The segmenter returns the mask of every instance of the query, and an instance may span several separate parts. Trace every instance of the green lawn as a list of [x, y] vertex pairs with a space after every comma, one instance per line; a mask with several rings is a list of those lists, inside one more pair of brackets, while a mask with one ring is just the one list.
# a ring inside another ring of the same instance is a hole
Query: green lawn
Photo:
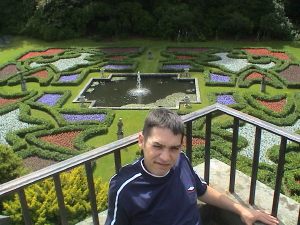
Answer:
[[[157, 72], [159, 60], [164, 59], [159, 53], [168, 46], [185, 46], [230, 48], [253, 47], [269, 47], [280, 50], [285, 51], [291, 55], [296, 62], [300, 63], [300, 42], [258, 42], [236, 41], [214, 41], [202, 42], [182, 43], [166, 41], [145, 39], [127, 40], [111, 42], [98, 42], [86, 39], [71, 40], [67, 41], [53, 42], [50, 43], [21, 37], [14, 38], [9, 46], [1, 49], [0, 58], [0, 67], [4, 64], [15, 60], [23, 54], [31, 50], [42, 50], [53, 47], [57, 48], [61, 47], [65, 48], [70, 47], [106, 47], [110, 46], [129, 47], [146, 47], [146, 51], [141, 56], [135, 59], [140, 63], [137, 70], [146, 73]], [[107, 134], [91, 138], [87, 143], [91, 146], [98, 147], [116, 140], [117, 122], [117, 118], [122, 117], [124, 122], [124, 130], [125, 136], [133, 134], [140, 131], [142, 127], [144, 119], [149, 110], [114, 110], [116, 118], [111, 125]], [[201, 104], [194, 104], [191, 110], [196, 110], [211, 104], [206, 96], [208, 92], [214, 92], [229, 91], [234, 89], [241, 93], [249, 90], [249, 89], [226, 87], [206, 87], [203, 73], [193, 71], [192, 76], [198, 78], [201, 98]], [[108, 180], [114, 173], [114, 165], [112, 156], [107, 156], [97, 161], [97, 166], [94, 175], [103, 177], [104, 180]], [[84, 86], [91, 78], [99, 76], [99, 73], [92, 73], [78, 86], [67, 87], [67, 89], [71, 91], [71, 97], [64, 106], [68, 108], [72, 107], [76, 108], [80, 106], [71, 102], [79, 93]], [[27, 82], [28, 90], [49, 91], [53, 90], [64, 91], [66, 87], [59, 86], [52, 86], [42, 87], [36, 82]], [[124, 151], [122, 155], [122, 163], [125, 164], [133, 160], [136, 156], [137, 146], [132, 146]], [[275, 89], [268, 86], [267, 89], [267, 94], [297, 93], [300, 89]], [[33, 109], [32, 116], [37, 118], [41, 117], [57, 126], [56, 122], [47, 114]], [[0, 93], [9, 93], [20, 92], [20, 85], [14, 86], [1, 86]], [[250, 90], [259, 92], [261, 85], [252, 85]], [[147, 60], [147, 53], [150, 49], [153, 55], [153, 60]], [[105, 73], [106, 77], [110, 74]]]

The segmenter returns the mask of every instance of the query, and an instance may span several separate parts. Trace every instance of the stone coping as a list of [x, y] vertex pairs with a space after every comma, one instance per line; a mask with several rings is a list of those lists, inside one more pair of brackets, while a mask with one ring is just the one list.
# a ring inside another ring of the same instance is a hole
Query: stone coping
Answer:
[[[220, 161], [215, 159], [210, 159], [210, 185], [219, 191], [227, 194], [231, 198], [236, 201], [240, 202], [248, 207], [256, 208], [264, 210], [270, 213], [272, 209], [273, 198], [274, 190], [269, 187], [261, 182], [257, 181], [256, 186], [256, 191], [255, 206], [253, 207], [248, 204], [250, 189], [251, 179], [252, 178], [237, 170], [236, 172], [235, 193], [232, 194], [228, 191], [229, 187], [230, 170], [230, 166]], [[297, 223], [300, 204], [294, 200], [286, 196], [281, 194], [279, 199], [278, 218], [280, 220], [280, 224], [289, 225], [296, 225]], [[200, 177], [204, 177], [204, 164], [200, 164], [193, 168]]]

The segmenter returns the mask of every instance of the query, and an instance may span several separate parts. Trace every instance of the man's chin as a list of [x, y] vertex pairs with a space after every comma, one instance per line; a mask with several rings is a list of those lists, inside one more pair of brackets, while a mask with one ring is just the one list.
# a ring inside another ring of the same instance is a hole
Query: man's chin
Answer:
[[157, 170], [157, 171], [156, 175], [160, 176], [164, 176], [170, 171], [169, 167], [165, 169], [161, 169]]

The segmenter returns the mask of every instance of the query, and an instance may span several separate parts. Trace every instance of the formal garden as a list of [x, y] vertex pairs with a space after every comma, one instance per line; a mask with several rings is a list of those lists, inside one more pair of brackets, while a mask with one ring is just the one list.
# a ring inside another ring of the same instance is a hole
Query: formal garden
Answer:
[[[176, 111], [180, 114], [185, 114], [215, 103], [224, 104], [299, 134], [300, 126], [300, 65], [299, 50], [292, 46], [280, 49], [259, 43], [238, 43], [226, 42], [219, 44], [212, 42], [182, 44], [177, 42], [131, 41], [105, 44], [94, 42], [87, 43], [80, 42], [74, 46], [67, 42], [45, 43], [26, 44], [25, 48], [16, 43], [24, 40], [17, 38], [11, 42], [18, 48], [6, 47], [1, 55], [0, 78], [0, 133], [0, 144], [12, 149], [11, 154], [20, 159], [24, 168], [22, 174], [31, 172], [111, 142], [117, 139], [117, 128], [118, 118], [122, 117], [124, 134], [126, 136], [140, 131], [143, 120], [149, 109], [143, 108], [143, 104], [130, 104], [141, 109], [98, 107], [93, 107], [92, 101], [80, 97], [84, 90], [90, 93], [98, 86], [113, 79], [111, 75], [136, 76], [140, 72], [149, 76], [174, 74], [181, 79], [196, 78], [199, 97], [199, 102], [187, 101], [184, 97], [188, 95], [192, 101], [192, 94], [174, 94], [153, 102], [146, 106], [155, 107], [167, 105], [178, 105]], [[230, 162], [232, 132], [231, 129], [233, 121], [224, 116], [216, 115], [213, 121], [211, 150], [212, 156], [226, 163]], [[280, 140], [274, 135], [263, 131], [260, 161], [259, 179], [273, 188]], [[300, 188], [299, 145], [290, 143], [286, 155], [287, 162], [282, 192], [298, 201]], [[242, 123], [240, 128], [238, 169], [248, 174], [252, 173], [251, 169], [255, 130], [252, 125]], [[107, 156], [94, 163], [94, 175], [98, 179], [96, 184], [100, 191], [97, 196], [100, 202], [99, 209], [105, 209], [107, 182], [114, 173], [114, 165], [111, 156]], [[193, 123], [193, 164], [203, 163], [204, 154], [205, 120], [198, 120]], [[85, 217], [86, 210], [80, 208], [78, 204], [73, 205], [71, 199], [66, 203], [72, 212], [70, 217], [77, 221]], [[126, 164], [140, 155], [136, 145], [122, 152], [122, 163]], [[15, 200], [9, 204], [4, 204], [8, 213], [17, 215], [20, 209]], [[71, 183], [84, 179], [83, 171], [79, 169], [73, 172]], [[55, 214], [55, 208], [50, 209], [38, 201], [32, 201], [33, 206]], [[39, 187], [32, 187], [33, 190], [47, 189], [51, 182], [47, 180]], [[44, 191], [45, 201], [53, 196]], [[88, 86], [91, 79], [101, 79]], [[148, 87], [142, 75], [142, 85]], [[67, 192], [72, 190], [72, 185], [66, 187]], [[80, 188], [73, 196], [80, 195]], [[84, 212], [80, 218], [76, 212]], [[66, 175], [61, 180], [71, 179]], [[117, 94], [117, 98], [122, 98], [122, 94]], [[35, 190], [28, 193], [34, 196]], [[80, 187], [84, 189], [84, 183]]]

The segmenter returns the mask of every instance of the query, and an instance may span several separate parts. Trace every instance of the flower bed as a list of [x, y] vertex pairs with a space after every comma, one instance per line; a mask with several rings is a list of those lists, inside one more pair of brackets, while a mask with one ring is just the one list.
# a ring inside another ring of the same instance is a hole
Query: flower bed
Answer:
[[32, 171], [36, 171], [45, 167], [52, 165], [56, 163], [56, 161], [52, 160], [43, 159], [36, 156], [31, 156], [24, 159], [23, 158], [23, 163], [25, 167], [30, 169]]
[[248, 53], [253, 55], [264, 56], [270, 56], [283, 60], [289, 60], [289, 56], [285, 53], [281, 52], [273, 52], [265, 48], [244, 48], [246, 49], [242, 49], [244, 50]]
[[74, 139], [79, 135], [80, 131], [66, 131], [68, 132], [63, 132], [56, 134], [48, 135], [40, 137], [41, 140], [47, 142], [51, 142], [49, 143], [53, 144], [60, 146], [65, 147], [72, 149], [74, 149]]
[[300, 66], [298, 65], [290, 65], [288, 68], [278, 74], [281, 74], [279, 75], [285, 78], [288, 82], [295, 83], [300, 83]]
[[230, 77], [225, 75], [218, 74], [212, 73], [209, 74], [210, 78], [210, 81], [215, 82], [223, 82], [225, 83], [230, 82]]
[[[260, 73], [256, 72], [253, 72], [251, 73], [245, 77], [245, 80], [260, 79], [262, 79], [264, 76], [265, 78], [265, 76]], [[266, 76], [266, 80], [270, 80], [271, 79], [267, 77]]]
[[209, 64], [213, 64], [219, 66], [225, 67], [226, 69], [234, 72], [238, 72], [243, 69], [244, 69], [248, 66], [254, 65], [263, 69], [267, 69], [271, 68], [275, 66], [275, 64], [276, 63], [272, 62], [265, 64], [255, 64], [249, 63], [247, 59], [230, 58], [226, 55], [229, 53], [225, 52], [221, 52], [223, 53], [219, 53], [213, 54], [221, 58], [221, 60], [210, 62], [209, 63]]
[[[206, 145], [205, 144], [205, 139], [193, 137], [192, 140], [192, 146]], [[183, 142], [183, 147], [187, 146], [186, 145], [186, 137], [184, 137]]]
[[101, 122], [103, 122], [106, 118], [106, 114], [63, 114], [61, 115], [65, 118], [64, 119], [70, 122], [84, 121], [91, 120], [95, 120]]
[[124, 64], [125, 65], [118, 64], [120, 65], [116, 64], [109, 64], [103, 67], [105, 70], [127, 70], [132, 68], [132, 65]]
[[28, 128], [32, 126], [31, 124], [24, 122], [23, 122], [19, 120], [20, 110], [18, 109], [15, 110], [10, 112], [3, 115], [0, 115], [0, 122], [1, 120], [0, 127], [0, 144], [8, 144], [5, 139], [7, 133], [9, 133], [26, 128]]
[[0, 70], [0, 79], [5, 79], [18, 72], [17, 66], [13, 64], [8, 64], [10, 65], [7, 65]]
[[0, 106], [3, 106], [7, 104], [14, 103], [21, 99], [22, 98], [16, 98], [10, 99], [12, 98], [9, 99], [0, 97]]
[[216, 102], [224, 105], [229, 105], [236, 104], [236, 102], [233, 96], [234, 95], [230, 95], [224, 94], [226, 95], [217, 95]]
[[54, 106], [58, 101], [61, 97], [63, 95], [59, 94], [43, 94], [45, 95], [41, 95], [43, 96], [37, 100], [37, 102], [45, 104], [50, 106]]
[[169, 70], [178, 71], [182, 71], [187, 68], [190, 69], [192, 68], [192, 66], [188, 64], [164, 64], [162, 67], [163, 70]]
[[210, 50], [207, 48], [187, 48], [181, 47], [183, 48], [177, 47], [171, 47], [166, 50], [169, 52], [204, 52]]
[[190, 60], [195, 59], [195, 57], [186, 55], [176, 55], [176, 59], [181, 60]]
[[116, 61], [121, 61], [127, 58], [126, 56], [112, 56], [108, 58], [111, 60]]
[[[78, 65], [84, 65], [89, 64], [89, 60], [85, 60], [85, 58], [92, 55], [93, 54], [87, 53], [81, 53], [81, 55], [77, 57], [72, 58], [68, 58], [60, 59], [54, 62], [50, 63], [50, 64], [54, 65], [59, 71], [62, 71], [67, 70]], [[34, 68], [42, 66], [49, 64], [49, 63], [38, 63], [34, 62], [30, 64], [31, 69], [32, 68]]]
[[52, 48], [54, 49], [49, 49], [45, 51], [35, 51], [29, 52], [18, 59], [19, 60], [25, 60], [29, 58], [45, 55], [53, 55], [61, 53], [65, 51], [64, 49]]
[[77, 80], [77, 79], [79, 75], [80, 74], [71, 74], [69, 75], [61, 75], [58, 81], [61, 82], [71, 82]]
[[41, 70], [41, 71], [31, 74], [32, 77], [35, 77], [43, 79], [47, 79], [48, 77], [48, 71], [46, 70]]
[[[280, 138], [279, 136], [265, 130], [262, 130], [260, 152], [259, 161], [262, 162], [272, 163], [267, 157], [267, 150], [271, 148], [272, 146], [281, 144], [280, 143]], [[252, 159], [253, 157], [253, 148], [255, 140], [254, 136], [255, 132], [255, 126], [252, 125], [248, 123], [246, 123], [246, 125], [240, 127], [239, 130], [239, 135], [247, 139], [248, 143], [247, 147], [243, 148], [241, 152], [241, 154], [246, 156]], [[281, 127], [293, 133], [298, 130], [300, 129], [300, 120], [299, 120], [292, 126]], [[232, 132], [232, 128], [226, 130]]]
[[273, 87], [277, 89], [281, 89], [284, 88], [284, 81], [278, 77], [278, 74], [272, 71], [264, 72], [257, 69], [249, 69], [251, 70], [246, 70], [238, 75], [238, 86], [243, 88], [247, 88], [255, 84], [261, 84], [262, 78], [263, 77], [265, 77], [265, 84]]
[[257, 99], [257, 100], [260, 104], [273, 111], [277, 112], [281, 112], [284, 108], [287, 102], [286, 98], [285, 98], [283, 99], [282, 99], [278, 101], [266, 101]]

